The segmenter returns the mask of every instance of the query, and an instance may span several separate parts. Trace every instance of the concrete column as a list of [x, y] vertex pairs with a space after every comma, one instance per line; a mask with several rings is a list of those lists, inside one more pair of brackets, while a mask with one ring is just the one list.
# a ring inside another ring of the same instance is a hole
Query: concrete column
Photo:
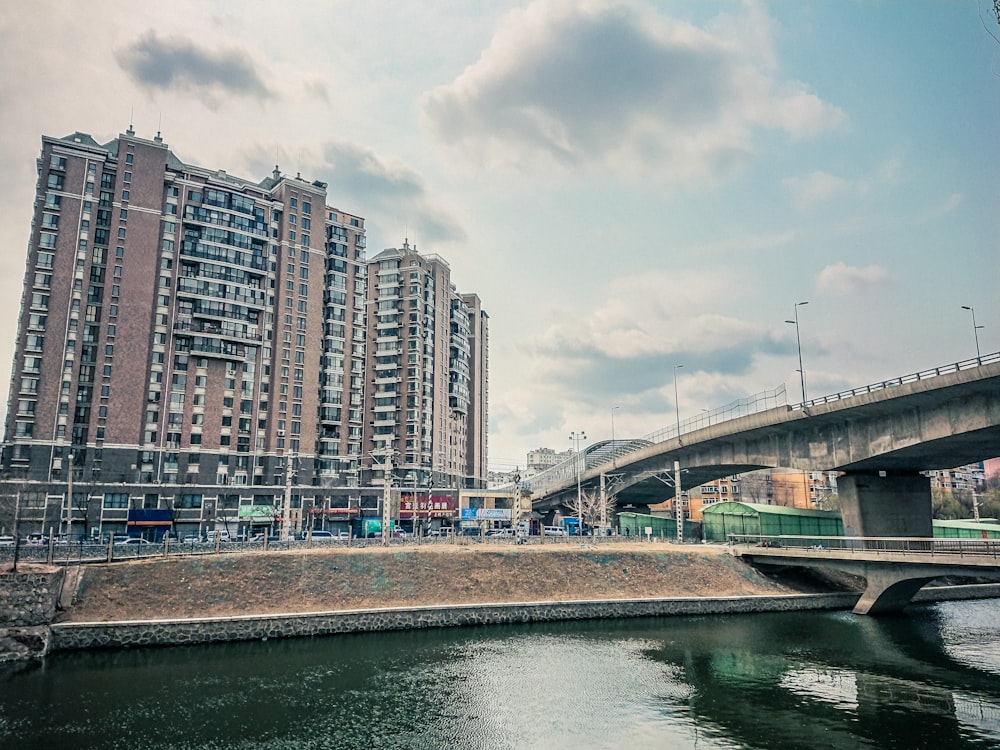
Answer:
[[848, 536], [871, 537], [929, 537], [933, 536], [930, 479], [916, 472], [849, 472], [838, 478], [837, 483], [845, 532]]

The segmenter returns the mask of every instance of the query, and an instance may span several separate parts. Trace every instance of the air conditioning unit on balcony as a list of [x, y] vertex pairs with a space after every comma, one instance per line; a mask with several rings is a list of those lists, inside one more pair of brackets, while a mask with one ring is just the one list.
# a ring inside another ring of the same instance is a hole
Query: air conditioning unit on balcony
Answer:
[[285, 435], [285, 430], [277, 430], [277, 436], [280, 437], [284, 437]]

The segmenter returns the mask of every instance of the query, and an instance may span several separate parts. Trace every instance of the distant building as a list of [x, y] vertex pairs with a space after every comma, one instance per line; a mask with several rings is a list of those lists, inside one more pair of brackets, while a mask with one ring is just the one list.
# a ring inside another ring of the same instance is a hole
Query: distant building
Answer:
[[538, 448], [527, 453], [526, 460], [526, 467], [528, 475], [542, 471], [550, 467], [572, 458], [576, 454], [571, 450], [557, 452], [549, 448]]
[[930, 478], [931, 488], [951, 493], [958, 491], [981, 492], [985, 485], [986, 480], [985, 461], [950, 469], [934, 470], [923, 472]]

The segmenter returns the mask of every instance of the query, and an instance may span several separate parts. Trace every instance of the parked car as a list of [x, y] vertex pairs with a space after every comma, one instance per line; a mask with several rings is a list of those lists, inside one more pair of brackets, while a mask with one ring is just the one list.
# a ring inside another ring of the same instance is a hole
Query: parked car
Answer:
[[516, 534], [515, 530], [511, 528], [494, 529], [486, 533], [486, 537], [491, 538], [513, 538]]
[[39, 533], [30, 533], [25, 540], [28, 545], [43, 545], [47, 544], [49, 540], [49, 536]]
[[436, 529], [432, 529], [428, 531], [428, 536], [433, 537], [443, 537], [452, 536], [454, 533], [454, 529], [451, 527], [443, 527]]
[[138, 537], [131, 537], [123, 539], [117, 540], [113, 543], [117, 546], [143, 546], [152, 544], [148, 540]]
[[568, 535], [566, 531], [563, 527], [555, 526], [545, 526], [543, 532], [545, 536], [566, 536]]
[[15, 540], [13, 536], [9, 535], [0, 535], [0, 546], [4, 547], [9, 546], [14, 546]]
[[[311, 535], [312, 540], [317, 541], [324, 541], [331, 540], [335, 538], [332, 532], [324, 530], [312, 530]], [[310, 536], [310, 532], [306, 531], [306, 536], [307, 540]]]
[[254, 543], [262, 543], [266, 541], [270, 543], [282, 541], [279, 535], [262, 533], [264, 532], [259, 532], [250, 536], [248, 541]]
[[392, 536], [395, 538], [404, 539], [408, 539], [413, 537], [413, 533], [402, 529], [397, 528], [393, 530]]

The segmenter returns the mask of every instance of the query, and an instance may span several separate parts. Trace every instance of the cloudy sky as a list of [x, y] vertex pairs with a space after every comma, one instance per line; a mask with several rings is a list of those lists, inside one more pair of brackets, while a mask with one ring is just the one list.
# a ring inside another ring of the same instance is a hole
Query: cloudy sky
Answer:
[[570, 432], [583, 430], [591, 441], [615, 436], [641, 436], [675, 422], [674, 372], [681, 420], [784, 383], [793, 402], [800, 394], [794, 313], [797, 301], [808, 394], [816, 396], [975, 356], [973, 305], [983, 354], [1000, 350], [1000, 63], [1000, 32], [989, 0], [754, 2], [571, 0], [304, 1], [293, 3], [190, 0], [74, 3], [34, 0], [0, 10], [0, 160], [5, 178], [0, 189], [0, 358], [11, 358], [41, 136], [88, 132], [103, 144], [133, 124], [140, 137], [161, 135], [181, 160], [258, 181], [274, 168], [328, 182], [330, 204], [367, 218], [369, 254], [411, 239], [420, 251], [445, 257], [460, 291], [479, 293], [491, 317], [490, 458], [495, 467], [523, 465], [526, 451], [543, 446], [566, 451]]

